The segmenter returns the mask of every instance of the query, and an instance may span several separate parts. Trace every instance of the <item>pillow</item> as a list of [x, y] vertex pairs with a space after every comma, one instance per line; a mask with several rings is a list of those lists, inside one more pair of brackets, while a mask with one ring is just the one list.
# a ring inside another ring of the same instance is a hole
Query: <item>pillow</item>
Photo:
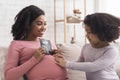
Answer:
[[5, 47], [0, 47], [0, 80], [4, 80], [4, 68], [3, 70], [4, 67], [5, 57], [7, 53], [7, 48]]
[[[0, 80], [4, 80], [4, 68], [5, 58], [7, 54], [8, 48], [9, 47], [0, 47]], [[23, 80], [22, 76], [19, 80]]]
[[[77, 60], [79, 58], [81, 51], [82, 45], [72, 44], [63, 43], [61, 44], [57, 44], [58, 50], [59, 48], [62, 52], [64, 56], [67, 60]], [[69, 68], [67, 72], [68, 80], [86, 80], [85, 75], [85, 73], [81, 71], [71, 70]]]

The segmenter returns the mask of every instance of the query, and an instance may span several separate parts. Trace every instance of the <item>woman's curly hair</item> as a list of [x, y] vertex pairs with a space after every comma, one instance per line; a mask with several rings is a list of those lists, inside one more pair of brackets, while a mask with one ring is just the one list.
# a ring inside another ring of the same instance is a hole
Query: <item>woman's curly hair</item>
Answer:
[[41, 15], [45, 15], [44, 11], [36, 6], [32, 5], [29, 5], [31, 6], [28, 6], [24, 8], [17, 14], [15, 18], [15, 22], [12, 27], [11, 33], [12, 33], [14, 41], [15, 40], [22, 40], [27, 37], [28, 33], [29, 34], [31, 30], [31, 25], [34, 20]]
[[89, 26], [93, 34], [96, 34], [101, 41], [105, 41], [109, 42], [114, 41], [114, 40], [119, 38], [120, 32], [120, 19], [112, 15], [105, 13], [93, 13], [95, 14], [87, 15], [84, 20], [84, 24]]

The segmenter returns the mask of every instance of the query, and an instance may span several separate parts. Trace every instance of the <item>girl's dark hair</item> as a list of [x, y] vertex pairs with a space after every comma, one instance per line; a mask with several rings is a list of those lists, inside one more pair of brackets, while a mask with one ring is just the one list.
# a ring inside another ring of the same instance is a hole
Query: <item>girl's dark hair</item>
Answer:
[[105, 13], [93, 13], [95, 14], [88, 15], [85, 17], [84, 22], [85, 25], [89, 25], [87, 26], [90, 27], [92, 33], [97, 35], [98, 37], [101, 41], [105, 41], [109, 42], [113, 41], [118, 38], [119, 38], [120, 30], [120, 19], [112, 15]]
[[12, 27], [11, 33], [12, 33], [14, 41], [15, 40], [24, 40], [22, 39], [26, 38], [26, 36], [30, 33], [31, 29], [31, 25], [34, 20], [39, 16], [41, 15], [45, 15], [44, 11], [36, 6], [32, 5], [31, 5], [29, 6], [28, 6], [24, 8], [17, 14], [15, 18], [15, 22]]

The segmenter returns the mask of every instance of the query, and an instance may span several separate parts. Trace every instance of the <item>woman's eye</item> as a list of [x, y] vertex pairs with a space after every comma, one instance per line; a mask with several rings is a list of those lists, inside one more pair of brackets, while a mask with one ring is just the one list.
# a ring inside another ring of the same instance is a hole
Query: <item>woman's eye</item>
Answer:
[[45, 21], [45, 23], [41, 22], [37, 23], [37, 25], [44, 25], [42, 24], [47, 25]]
[[37, 25], [42, 25], [42, 22], [38, 22], [40, 23], [37, 23]]
[[46, 21], [44, 24], [45, 25], [47, 25]]

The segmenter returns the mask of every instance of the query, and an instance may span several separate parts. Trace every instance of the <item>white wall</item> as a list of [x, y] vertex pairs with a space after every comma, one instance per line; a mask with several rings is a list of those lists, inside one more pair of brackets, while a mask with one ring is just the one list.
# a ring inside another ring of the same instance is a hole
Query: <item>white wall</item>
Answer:
[[120, 5], [119, 7], [120, 0], [96, 0], [97, 4], [97, 6], [96, 4], [97, 10], [95, 11], [100, 12], [104, 12], [109, 13], [116, 16], [120, 17]]
[[[0, 46], [8, 46], [11, 40], [12, 40], [12, 36], [10, 32], [11, 31], [11, 27], [14, 22], [14, 18], [19, 11], [26, 6], [30, 5], [33, 4], [31, 5], [36, 5], [44, 10], [46, 14], [48, 27], [45, 35], [45, 38], [47, 38], [51, 40], [54, 40], [54, 0], [0, 0]], [[76, 27], [76, 36], [78, 41], [84, 42], [84, 29], [83, 29], [81, 24], [77, 26]], [[58, 42], [64, 42], [63, 33], [63, 24], [58, 24], [57, 31], [58, 32], [57, 35]], [[87, 0], [87, 14], [90, 13], [92, 13], [94, 10], [94, 0]], [[58, 6], [57, 11], [58, 12], [57, 16], [58, 18], [62, 18], [63, 11], [61, 10], [63, 10], [62, 6], [63, 0], [56, 0], [60, 6]], [[73, 0], [66, 0], [67, 4], [67, 8], [66, 13], [71, 15], [73, 9], [72, 4], [73, 4]], [[70, 40], [73, 34], [73, 26], [68, 25], [67, 28], [67, 42], [70, 42]], [[76, 7], [80, 8], [80, 9], [83, 13], [83, 0], [75, 0], [77, 1], [76, 6]]]

